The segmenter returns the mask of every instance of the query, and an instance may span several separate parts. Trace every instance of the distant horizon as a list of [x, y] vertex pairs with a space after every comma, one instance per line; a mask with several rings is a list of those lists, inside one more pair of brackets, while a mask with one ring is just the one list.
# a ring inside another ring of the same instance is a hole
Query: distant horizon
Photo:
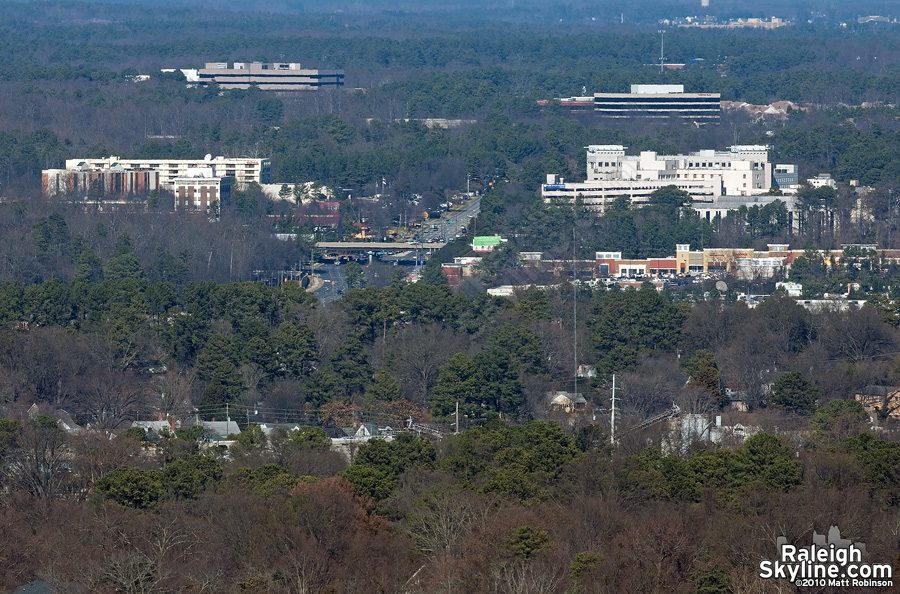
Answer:
[[[226, 12], [269, 14], [385, 15], [396, 18], [433, 13], [448, 14], [464, 12], [469, 16], [483, 16], [500, 20], [512, 20], [537, 23], [551, 19], [564, 22], [586, 19], [597, 24], [620, 22], [646, 24], [660, 20], [691, 16], [713, 16], [726, 19], [743, 17], [796, 19], [851, 20], [864, 16], [900, 17], [900, 6], [889, 0], [864, 0], [851, 4], [834, 1], [801, 0], [788, 4], [774, 0], [709, 0], [709, 6], [702, 6], [700, 0], [635, 0], [626, 7], [611, 5], [599, 5], [583, 0], [563, 3], [526, 0], [467, 1], [452, 3], [429, 0], [416, 1], [374, 0], [365, 3], [336, 0], [312, 3], [281, 1], [267, 2], [226, 0], [213, 3], [206, 0], [94, 0], [83, 4], [135, 5], [198, 8]], [[35, 0], [23, 0], [27, 5]], [[9, 3], [21, 3], [14, 0]]]

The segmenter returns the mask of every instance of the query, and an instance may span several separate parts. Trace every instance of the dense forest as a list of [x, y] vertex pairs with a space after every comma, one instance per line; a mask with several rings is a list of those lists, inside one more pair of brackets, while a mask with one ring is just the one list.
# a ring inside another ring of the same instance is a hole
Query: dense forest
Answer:
[[[861, 14], [890, 14], [891, 2], [713, 3], [709, 13], [724, 18], [780, 15], [796, 22], [775, 31], [671, 29], [665, 33], [665, 58], [686, 68], [659, 71], [659, 19], [695, 14], [698, 2], [640, 0], [626, 7], [581, 2], [270, 4], [167, 2], [3, 2], [0, 39], [0, 592], [40, 578], [67, 592], [435, 593], [796, 592], [788, 581], [759, 578], [759, 561], [775, 558], [778, 535], [799, 546], [834, 525], [869, 549], [871, 560], [900, 570], [900, 453], [892, 392], [900, 383], [900, 270], [878, 250], [900, 247], [899, 30], [894, 23], [857, 23]], [[703, 220], [677, 191], [660, 190], [643, 209], [619, 199], [602, 218], [586, 216], [580, 204], [543, 203], [538, 188], [548, 172], [581, 181], [590, 143], [675, 153], [745, 144], [770, 144], [772, 162], [799, 164], [801, 178], [830, 172], [839, 187], [800, 189], [793, 226], [781, 201]], [[205, 154], [271, 158], [273, 183], [328, 185], [340, 201], [341, 224], [330, 230], [294, 223], [295, 203], [268, 198], [259, 187], [236, 187], [217, 221], [174, 211], [173, 197], [164, 191], [115, 209], [41, 196], [40, 172], [76, 157], [200, 158]], [[429, 259], [415, 284], [401, 265], [344, 263], [348, 291], [323, 304], [294, 281], [266, 284], [272, 273], [311, 266], [314, 240], [349, 237], [364, 221], [378, 238], [403, 219], [415, 219], [468, 189], [479, 194], [481, 211], [472, 229], [508, 238], [457, 291], [449, 287], [439, 264], [472, 253], [465, 240], [452, 242]], [[568, 271], [539, 273], [519, 267], [519, 253], [538, 250], [565, 262], [612, 250], [637, 258], [672, 255], [676, 242], [701, 247], [760, 247], [777, 242], [804, 249], [785, 279], [709, 280], [623, 290], [572, 282]], [[800, 106], [781, 119], [756, 119], [728, 110], [716, 125], [677, 121], [608, 121], [564, 112], [554, 98], [626, 90], [633, 83], [666, 83], [759, 105], [786, 99]], [[178, 69], [234, 60], [288, 61], [346, 71], [346, 88], [318, 92], [276, 93], [189, 86]], [[773, 286], [775, 280], [801, 281], [806, 300], [837, 292], [868, 301], [861, 308], [809, 310]], [[364, 423], [394, 427], [396, 435], [332, 450], [330, 437]], [[196, 423], [227, 416], [242, 429], [226, 452]], [[560, 410], [547, 397], [563, 390], [585, 395], [584, 409]], [[492, 284], [546, 284], [497, 298], [484, 293]], [[132, 421], [169, 418], [172, 430], [143, 431]], [[737, 299], [738, 292], [773, 293], [753, 309]], [[439, 438], [398, 431], [413, 422], [429, 426]], [[683, 417], [670, 424], [645, 422], [674, 409]], [[610, 434], [612, 385], [616, 385], [616, 440]], [[460, 119], [453, 127], [425, 126], [424, 118]], [[729, 432], [712, 443], [715, 416]], [[864, 411], [855, 394], [882, 398]], [[821, 249], [844, 249], [840, 262], [822, 256]], [[261, 424], [302, 426], [263, 433]], [[576, 379], [572, 369], [581, 363], [594, 371]], [[702, 419], [702, 431], [685, 430], [688, 419]]]

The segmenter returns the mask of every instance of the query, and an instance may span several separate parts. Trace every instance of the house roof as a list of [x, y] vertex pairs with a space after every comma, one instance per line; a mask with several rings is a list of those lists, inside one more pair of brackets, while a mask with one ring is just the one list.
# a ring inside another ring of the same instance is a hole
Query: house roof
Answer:
[[21, 586], [13, 591], [13, 594], [54, 594], [56, 591], [56, 587], [53, 583], [42, 580], [37, 580]]
[[242, 431], [235, 420], [230, 420], [228, 421], [201, 421], [201, 423], [212, 435], [214, 439], [218, 436], [224, 438], [231, 434], [238, 434]]
[[34, 421], [41, 413], [54, 419], [58, 422], [61, 429], [70, 434], [76, 433], [82, 429], [72, 418], [69, 413], [61, 409], [41, 411], [37, 404], [33, 404], [27, 411], [28, 417]]
[[356, 437], [358, 438], [376, 436], [379, 434], [379, 429], [377, 424], [373, 423], [362, 423], [357, 426], [351, 427], [345, 427], [341, 428], [345, 437]]
[[900, 387], [892, 386], [883, 386], [871, 385], [865, 387], [860, 395], [885, 397], [900, 391]]
[[163, 429], [171, 429], [170, 422], [166, 420], [139, 420], [132, 422], [132, 427], [139, 427], [147, 430], [151, 430], [155, 432], [159, 432]]
[[582, 393], [570, 393], [566, 391], [559, 391], [553, 390], [546, 395], [551, 399], [551, 404], [561, 404], [572, 403], [581, 404], [587, 402]]
[[258, 425], [265, 435], [269, 435], [273, 432], [279, 429], [283, 429], [289, 433], [302, 427], [304, 425], [297, 423], [270, 423], [262, 422]]

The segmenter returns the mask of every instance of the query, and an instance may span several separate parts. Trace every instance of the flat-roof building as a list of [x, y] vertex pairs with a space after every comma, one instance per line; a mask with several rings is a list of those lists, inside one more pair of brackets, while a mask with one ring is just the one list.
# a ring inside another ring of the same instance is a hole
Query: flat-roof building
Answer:
[[102, 171], [120, 169], [151, 170], [159, 173], [159, 184], [167, 189], [173, 189], [175, 179], [187, 176], [192, 168], [212, 168], [214, 176], [222, 178], [227, 177], [232, 178], [236, 184], [256, 183], [262, 185], [270, 182], [270, 160], [266, 158], [228, 158], [220, 156], [214, 157], [208, 156], [202, 159], [181, 159], [123, 158], [117, 156], [95, 159], [66, 159], [65, 168], [72, 171]]
[[188, 173], [173, 180], [173, 189], [175, 196], [175, 208], [182, 211], [203, 213], [218, 218], [221, 205], [230, 199], [231, 178], [216, 176], [212, 167], [198, 167], [191, 169]]
[[246, 89], [253, 85], [263, 90], [289, 91], [294, 90], [317, 90], [323, 88], [344, 86], [344, 70], [323, 70], [302, 68], [300, 63], [267, 63], [257, 62], [247, 63], [235, 62], [230, 69], [228, 63], [206, 63], [204, 68], [198, 71], [199, 83], [206, 85], [214, 82], [223, 89]]
[[795, 190], [799, 185], [799, 173], [797, 164], [775, 164], [773, 175], [776, 185], [782, 190]]
[[751, 196], [716, 196], [712, 202], [700, 202], [692, 204], [691, 208], [709, 221], [713, 221], [717, 217], [725, 218], [730, 211], [738, 211], [742, 206], [749, 209], [755, 207], [762, 208], [776, 202], [784, 202], [788, 218], [787, 222], [790, 227], [795, 229], [798, 221], [794, 214], [796, 209], [796, 197], [792, 195], [772, 195], [767, 194]]
[[594, 112], [602, 116], [614, 118], [669, 118], [673, 117], [692, 120], [719, 120], [721, 111], [721, 95], [717, 93], [685, 93], [683, 85], [631, 85], [631, 93], [594, 93]]
[[495, 234], [494, 236], [477, 236], [473, 237], [472, 248], [474, 252], [492, 252], [495, 248], [499, 247], [502, 243], [508, 241]]
[[42, 171], [42, 189], [45, 196], [67, 195], [82, 198], [127, 198], [133, 196], [145, 196], [159, 187], [159, 172], [145, 169], [134, 170], [117, 167], [100, 171], [91, 170], [49, 169]]
[[709, 202], [722, 195], [749, 196], [768, 193], [772, 182], [772, 165], [768, 159], [768, 146], [748, 146], [734, 145], [727, 151], [704, 150], [685, 155], [660, 155], [652, 151], [644, 151], [637, 155], [626, 155], [624, 145], [594, 145], [587, 147], [587, 181], [579, 183], [568, 183], [553, 174], [547, 176], [547, 183], [542, 186], [542, 197], [548, 202], [557, 198], [572, 200], [579, 196], [588, 211], [601, 215], [618, 196], [628, 196], [634, 204], [646, 203], [653, 191], [669, 186], [673, 186], [690, 194], [694, 201]]

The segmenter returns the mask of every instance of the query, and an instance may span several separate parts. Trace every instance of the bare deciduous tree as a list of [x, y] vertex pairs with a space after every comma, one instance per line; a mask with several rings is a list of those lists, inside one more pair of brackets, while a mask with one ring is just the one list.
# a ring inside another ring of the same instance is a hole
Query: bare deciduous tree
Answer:
[[439, 324], [422, 325], [417, 324], [402, 328], [393, 342], [398, 348], [398, 359], [402, 381], [410, 399], [415, 402], [424, 402], [437, 379], [439, 369], [455, 352], [465, 352], [465, 341], [451, 330]]
[[79, 379], [74, 385], [74, 398], [77, 413], [94, 429], [114, 430], [120, 428], [130, 421], [135, 420], [144, 406], [144, 386], [137, 376], [116, 371], [96, 371]]
[[54, 418], [39, 416], [35, 419], [25, 422], [21, 432], [17, 438], [17, 447], [8, 454], [4, 473], [14, 487], [39, 498], [49, 498], [61, 494], [68, 483], [69, 477], [68, 451], [66, 447], [67, 437]]

